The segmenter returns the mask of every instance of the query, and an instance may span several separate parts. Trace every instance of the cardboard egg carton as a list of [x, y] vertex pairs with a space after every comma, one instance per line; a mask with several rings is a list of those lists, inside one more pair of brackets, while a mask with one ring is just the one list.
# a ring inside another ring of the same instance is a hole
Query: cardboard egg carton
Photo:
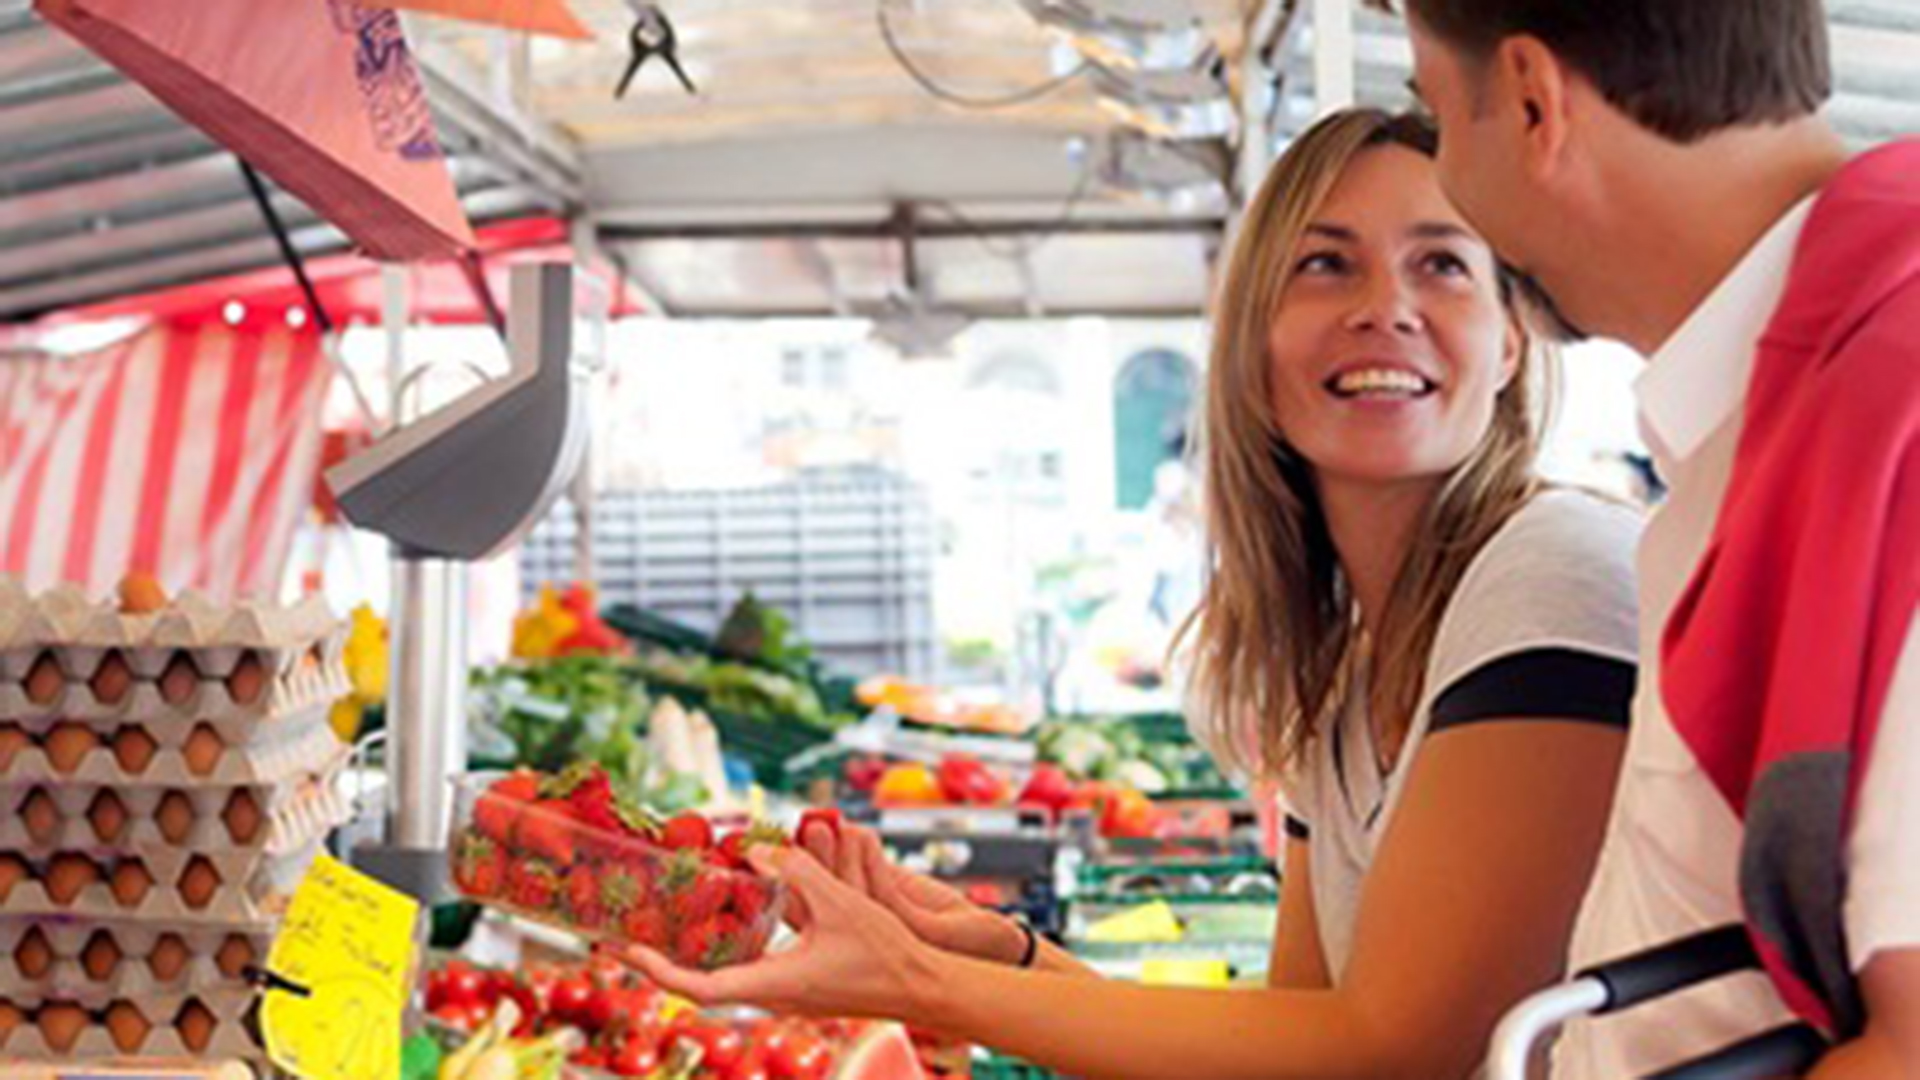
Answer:
[[69, 681], [89, 680], [109, 653], [120, 652], [138, 679], [157, 680], [176, 655], [187, 652], [203, 676], [225, 679], [246, 652], [253, 652], [270, 672], [290, 671], [302, 654], [345, 629], [317, 595], [290, 606], [245, 601], [219, 605], [198, 591], [186, 590], [156, 613], [126, 614], [112, 601], [96, 601], [71, 584], [59, 585], [36, 596], [28, 594], [15, 578], [0, 576], [0, 681], [21, 682], [39, 656], [51, 651]]
[[[192, 721], [175, 718], [139, 723], [94, 720], [84, 722], [98, 742], [67, 770], [56, 767], [43, 744], [58, 723], [80, 722], [64, 718], [44, 717], [17, 725], [30, 741], [0, 765], [0, 787], [34, 784], [189, 787], [273, 784], [333, 760], [344, 748], [327, 722], [330, 701], [307, 706], [294, 715], [276, 720], [269, 727], [244, 720]], [[131, 727], [144, 731], [156, 746], [150, 759], [137, 772], [123, 767], [115, 751], [115, 741]], [[188, 744], [204, 726], [223, 744], [210, 768], [198, 773], [189, 765]]]
[[[112, 724], [131, 721], [241, 721], [255, 726], [306, 715], [313, 706], [327, 706], [352, 690], [343, 659], [346, 631], [343, 624], [312, 645], [298, 650], [191, 650], [199, 677], [187, 692], [171, 699], [163, 690], [163, 683], [145, 679], [135, 681], [115, 700], [102, 700], [89, 680], [93, 677], [71, 674], [68, 646], [47, 646], [26, 663], [29, 672], [40, 655], [52, 655], [65, 676], [54, 693], [36, 699], [26, 686], [26, 671], [15, 677], [0, 676], [0, 719], [20, 722], [71, 719]], [[239, 656], [251, 651], [260, 658], [270, 677], [251, 698], [238, 699], [227, 681]], [[207, 666], [227, 657], [227, 675]]]
[[[67, 903], [58, 902], [41, 876], [47, 872], [46, 863], [34, 863], [35, 877], [16, 883], [3, 902], [8, 915], [62, 917], [78, 920], [133, 921], [210, 926], [269, 923], [284, 913], [293, 893], [322, 844], [318, 838], [303, 848], [276, 857], [248, 851], [229, 855], [170, 851], [177, 861], [147, 868], [152, 882], [138, 903], [122, 906], [110, 887], [115, 866], [96, 862], [96, 880], [79, 888]], [[199, 860], [211, 866], [219, 877], [204, 905], [194, 908], [183, 894], [183, 874]]]
[[185, 922], [104, 920], [15, 916], [0, 917], [0, 966], [10, 962], [22, 942], [37, 930], [47, 941], [56, 959], [80, 959], [96, 934], [109, 935], [123, 956], [123, 962], [144, 962], [168, 939], [177, 939], [191, 958], [211, 960], [230, 936], [244, 937], [263, 957], [280, 924], [275, 920], [219, 926]]
[[[0, 961], [0, 998], [30, 994], [86, 1000], [144, 997], [214, 990], [238, 990], [250, 988], [243, 973], [222, 969], [218, 947], [213, 954], [196, 954], [168, 978], [161, 978], [144, 957], [122, 957], [104, 978], [95, 979], [81, 958], [59, 958], [44, 972], [36, 976], [23, 972], [11, 954]], [[249, 965], [263, 963], [271, 938], [261, 938], [258, 943], [248, 940], [251, 955], [243, 955], [237, 948], [229, 955], [244, 958]]]
[[[351, 752], [334, 742], [331, 756], [296, 774], [261, 784], [186, 787], [91, 785], [0, 787], [0, 853], [46, 853], [58, 850], [144, 855], [186, 852], [242, 852], [279, 854], [299, 849], [352, 817], [352, 802], [340, 790], [338, 778]], [[161, 829], [161, 805], [177, 794], [191, 811], [191, 824], [176, 842]], [[122, 807], [126, 818], [117, 835], [100, 836], [92, 815], [96, 802], [108, 796]], [[243, 793], [255, 806], [260, 821], [250, 838], [235, 834], [228, 824], [228, 813]], [[29, 827], [27, 805], [42, 797], [53, 804], [57, 817], [52, 829], [37, 837]], [[321, 731], [321, 737], [332, 740], [331, 732]]]
[[[136, 1000], [95, 994], [82, 998], [28, 995], [5, 1002], [25, 1014], [25, 1020], [11, 1031], [0, 1048], [9, 1059], [68, 1061], [121, 1058], [126, 1056], [224, 1058], [258, 1061], [265, 1059], [250, 1017], [259, 995], [252, 990], [212, 990], [197, 993], [156, 995]], [[58, 1050], [48, 1044], [37, 1023], [45, 1008], [52, 1005], [77, 1005], [90, 1014], [70, 1049]], [[118, 1001], [127, 1001], [143, 1014], [151, 1026], [143, 1041], [127, 1049], [116, 1046], [104, 1018], [107, 1009]], [[175, 1025], [188, 1003], [197, 1000], [210, 1013], [214, 1023], [207, 1044], [199, 1051], [191, 1050]]]

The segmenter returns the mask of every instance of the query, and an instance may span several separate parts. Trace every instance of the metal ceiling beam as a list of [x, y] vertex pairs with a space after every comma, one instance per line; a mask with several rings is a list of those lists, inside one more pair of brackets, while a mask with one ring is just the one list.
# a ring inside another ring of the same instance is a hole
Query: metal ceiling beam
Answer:
[[[26, 320], [64, 308], [100, 302], [117, 297], [169, 288], [281, 264], [280, 250], [273, 238], [257, 227], [249, 233], [154, 259], [117, 262], [108, 268], [49, 279], [27, 285], [0, 288], [0, 320]], [[464, 201], [476, 223], [516, 216], [539, 204], [536, 193], [524, 188], [503, 187], [469, 195]], [[292, 244], [303, 256], [314, 257], [348, 251], [353, 246], [333, 227], [322, 222], [292, 232]]]
[[438, 50], [426, 49], [418, 58], [421, 73], [437, 118], [469, 140], [477, 152], [499, 163], [501, 167], [531, 186], [545, 191], [553, 202], [572, 211], [585, 206], [585, 190], [580, 151], [553, 127], [512, 107], [510, 103], [499, 102], [473, 78], [455, 71], [455, 60]]
[[[617, 244], [670, 240], [847, 239], [885, 240], [898, 238], [898, 224], [890, 218], [864, 222], [833, 221], [777, 223], [687, 223], [655, 225], [604, 223], [598, 229], [601, 242]], [[950, 239], [1015, 237], [1042, 235], [1115, 235], [1204, 234], [1219, 233], [1225, 225], [1218, 217], [1193, 218], [997, 220], [961, 222], [931, 218], [916, 219], [914, 230], [917, 239]]]

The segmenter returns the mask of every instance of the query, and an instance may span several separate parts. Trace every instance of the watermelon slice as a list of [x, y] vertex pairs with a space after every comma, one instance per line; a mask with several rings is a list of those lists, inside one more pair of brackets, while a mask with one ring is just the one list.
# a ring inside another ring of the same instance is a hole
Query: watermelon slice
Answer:
[[897, 1024], [875, 1024], [858, 1039], [840, 1059], [831, 1080], [928, 1080], [911, 1040], [903, 1027]]

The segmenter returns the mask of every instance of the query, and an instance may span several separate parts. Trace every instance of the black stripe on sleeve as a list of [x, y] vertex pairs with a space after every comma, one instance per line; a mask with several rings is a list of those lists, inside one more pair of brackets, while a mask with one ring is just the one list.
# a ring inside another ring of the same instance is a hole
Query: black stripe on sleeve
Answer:
[[1517, 653], [1484, 664], [1451, 683], [1433, 703], [1430, 732], [1487, 720], [1544, 718], [1587, 721], [1625, 728], [1629, 721], [1637, 671], [1633, 663], [1566, 648], [1540, 648]]
[[1285, 836], [1295, 840], [1306, 841], [1310, 839], [1310, 828], [1306, 822], [1288, 813], [1284, 819]]

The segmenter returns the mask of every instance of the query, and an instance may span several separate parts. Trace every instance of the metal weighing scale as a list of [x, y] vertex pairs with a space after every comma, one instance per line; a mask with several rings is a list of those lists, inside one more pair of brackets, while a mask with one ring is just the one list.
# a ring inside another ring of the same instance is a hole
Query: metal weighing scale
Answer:
[[329, 470], [326, 477], [348, 521], [392, 540], [397, 564], [392, 694], [388, 705], [386, 842], [356, 847], [351, 859], [358, 867], [429, 903], [447, 896], [446, 843], [451, 797], [448, 779], [466, 769], [466, 564], [495, 555], [517, 543], [544, 515], [580, 468], [587, 441], [586, 388], [574, 365], [574, 326], [578, 313], [574, 269], [563, 263], [514, 267], [507, 324], [510, 371], [425, 416], [389, 431], [365, 450]]

